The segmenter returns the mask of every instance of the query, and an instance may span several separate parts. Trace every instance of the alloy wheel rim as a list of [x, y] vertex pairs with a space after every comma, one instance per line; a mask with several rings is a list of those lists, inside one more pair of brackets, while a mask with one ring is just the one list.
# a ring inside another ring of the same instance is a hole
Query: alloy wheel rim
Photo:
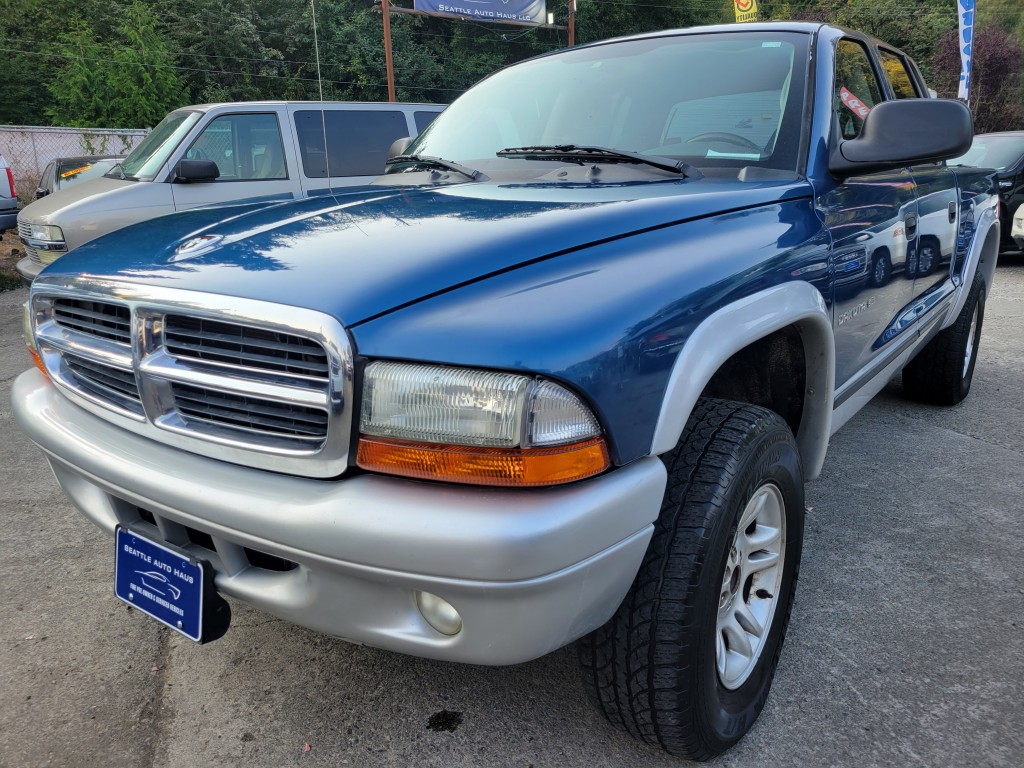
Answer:
[[879, 258], [875, 265], [875, 272], [874, 276], [876, 283], [881, 283], [885, 279], [886, 273], [886, 268], [884, 259]]
[[969, 330], [963, 364], [962, 379], [966, 379], [973, 356], [975, 344], [975, 338], [978, 320], [979, 307], [976, 304], [972, 317], [971, 325]]
[[926, 273], [931, 270], [935, 257], [934, 246], [929, 245], [922, 248], [918, 260], [918, 271], [921, 273]]
[[716, 663], [719, 680], [726, 689], [734, 690], [743, 685], [752, 673], [764, 649], [780, 599], [779, 595], [784, 567], [786, 537], [785, 524], [785, 503], [780, 489], [774, 483], [766, 483], [757, 490], [745, 506], [730, 544], [721, 587], [716, 632]]

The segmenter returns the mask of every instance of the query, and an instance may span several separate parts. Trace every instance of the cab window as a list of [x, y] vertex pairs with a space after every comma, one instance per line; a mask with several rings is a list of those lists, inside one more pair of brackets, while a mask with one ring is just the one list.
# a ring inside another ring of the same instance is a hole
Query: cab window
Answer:
[[279, 124], [275, 114], [250, 113], [223, 115], [212, 120], [186, 152], [185, 158], [210, 160], [217, 164], [220, 174], [217, 181], [224, 182], [246, 180], [268, 180], [288, 178]]
[[917, 98], [921, 97], [903, 59], [893, 52], [880, 49], [879, 54], [883, 70], [896, 99]]
[[850, 140], [859, 136], [865, 118], [872, 107], [883, 100], [881, 87], [866, 50], [862, 44], [852, 40], [844, 39], [838, 43], [836, 53], [836, 77], [833, 107], [838, 119], [842, 138]]

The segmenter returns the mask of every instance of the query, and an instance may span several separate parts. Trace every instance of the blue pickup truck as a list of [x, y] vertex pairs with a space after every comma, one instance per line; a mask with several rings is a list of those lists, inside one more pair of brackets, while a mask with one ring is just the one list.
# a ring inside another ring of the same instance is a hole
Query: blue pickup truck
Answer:
[[26, 303], [26, 341], [36, 366], [15, 382], [12, 405], [20, 427], [42, 448], [59, 482], [83, 514], [114, 536], [116, 596], [201, 643], [225, 632], [232, 598], [301, 625], [352, 641], [434, 659], [494, 665], [524, 662], [575, 642], [586, 688], [609, 722], [671, 753], [706, 760], [742, 738], [765, 704], [790, 616], [802, 546], [805, 483], [820, 474], [830, 436], [898, 373], [908, 398], [952, 406], [969, 393], [998, 250], [999, 228], [992, 172], [944, 165], [971, 144], [971, 115], [961, 103], [932, 98], [911, 59], [871, 37], [821, 24], [773, 22], [661, 32], [558, 51], [499, 71], [465, 93], [416, 139], [395, 142], [385, 177], [350, 193], [267, 206], [191, 211], [142, 223], [87, 243], [42, 272]]

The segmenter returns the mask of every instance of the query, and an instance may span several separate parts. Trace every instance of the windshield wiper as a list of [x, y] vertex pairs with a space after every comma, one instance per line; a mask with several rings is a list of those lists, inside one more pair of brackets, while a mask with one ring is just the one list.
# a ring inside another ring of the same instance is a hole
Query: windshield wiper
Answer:
[[702, 176], [699, 170], [689, 164], [666, 157], [647, 155], [604, 147], [568, 144], [564, 145], [540, 145], [505, 148], [495, 154], [500, 157], [550, 160], [568, 160], [581, 163], [586, 160], [605, 162], [631, 162], [650, 166], [691, 178], [698, 178]]
[[486, 180], [486, 178], [481, 172], [435, 156], [409, 154], [411, 155], [397, 155], [386, 160], [386, 165], [390, 166], [401, 163], [409, 164], [415, 166], [420, 166], [438, 168], [458, 173], [474, 181]]

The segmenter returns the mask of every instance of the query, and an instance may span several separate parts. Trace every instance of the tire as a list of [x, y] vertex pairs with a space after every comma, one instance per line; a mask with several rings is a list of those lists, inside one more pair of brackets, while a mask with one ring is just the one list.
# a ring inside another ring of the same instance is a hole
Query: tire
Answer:
[[[704, 761], [728, 749], [750, 729], [765, 703], [784, 640], [797, 578], [803, 533], [804, 499], [800, 457], [792, 434], [780, 415], [766, 409], [735, 402], [705, 399], [693, 410], [678, 447], [664, 456], [669, 478], [659, 518], [639, 573], [613, 618], [576, 644], [587, 695], [609, 722], [648, 743], [681, 757]], [[747, 634], [736, 616], [758, 616], [764, 631]], [[751, 639], [749, 660], [743, 658], [739, 634]], [[754, 513], [753, 525], [737, 531], [738, 522]], [[756, 554], [733, 568], [742, 549]], [[774, 551], [778, 561], [772, 567], [769, 553]], [[780, 535], [772, 538], [773, 523]]]
[[888, 282], [892, 272], [892, 267], [890, 257], [888, 251], [883, 249], [875, 253], [872, 258], [871, 270], [869, 278], [871, 285], [877, 287], [883, 285]]
[[960, 403], [969, 393], [977, 360], [983, 323], [986, 294], [984, 280], [980, 275], [976, 275], [966, 302], [955, 322], [932, 339], [903, 370], [902, 381], [904, 393], [911, 399], [928, 404], [951, 406]]

